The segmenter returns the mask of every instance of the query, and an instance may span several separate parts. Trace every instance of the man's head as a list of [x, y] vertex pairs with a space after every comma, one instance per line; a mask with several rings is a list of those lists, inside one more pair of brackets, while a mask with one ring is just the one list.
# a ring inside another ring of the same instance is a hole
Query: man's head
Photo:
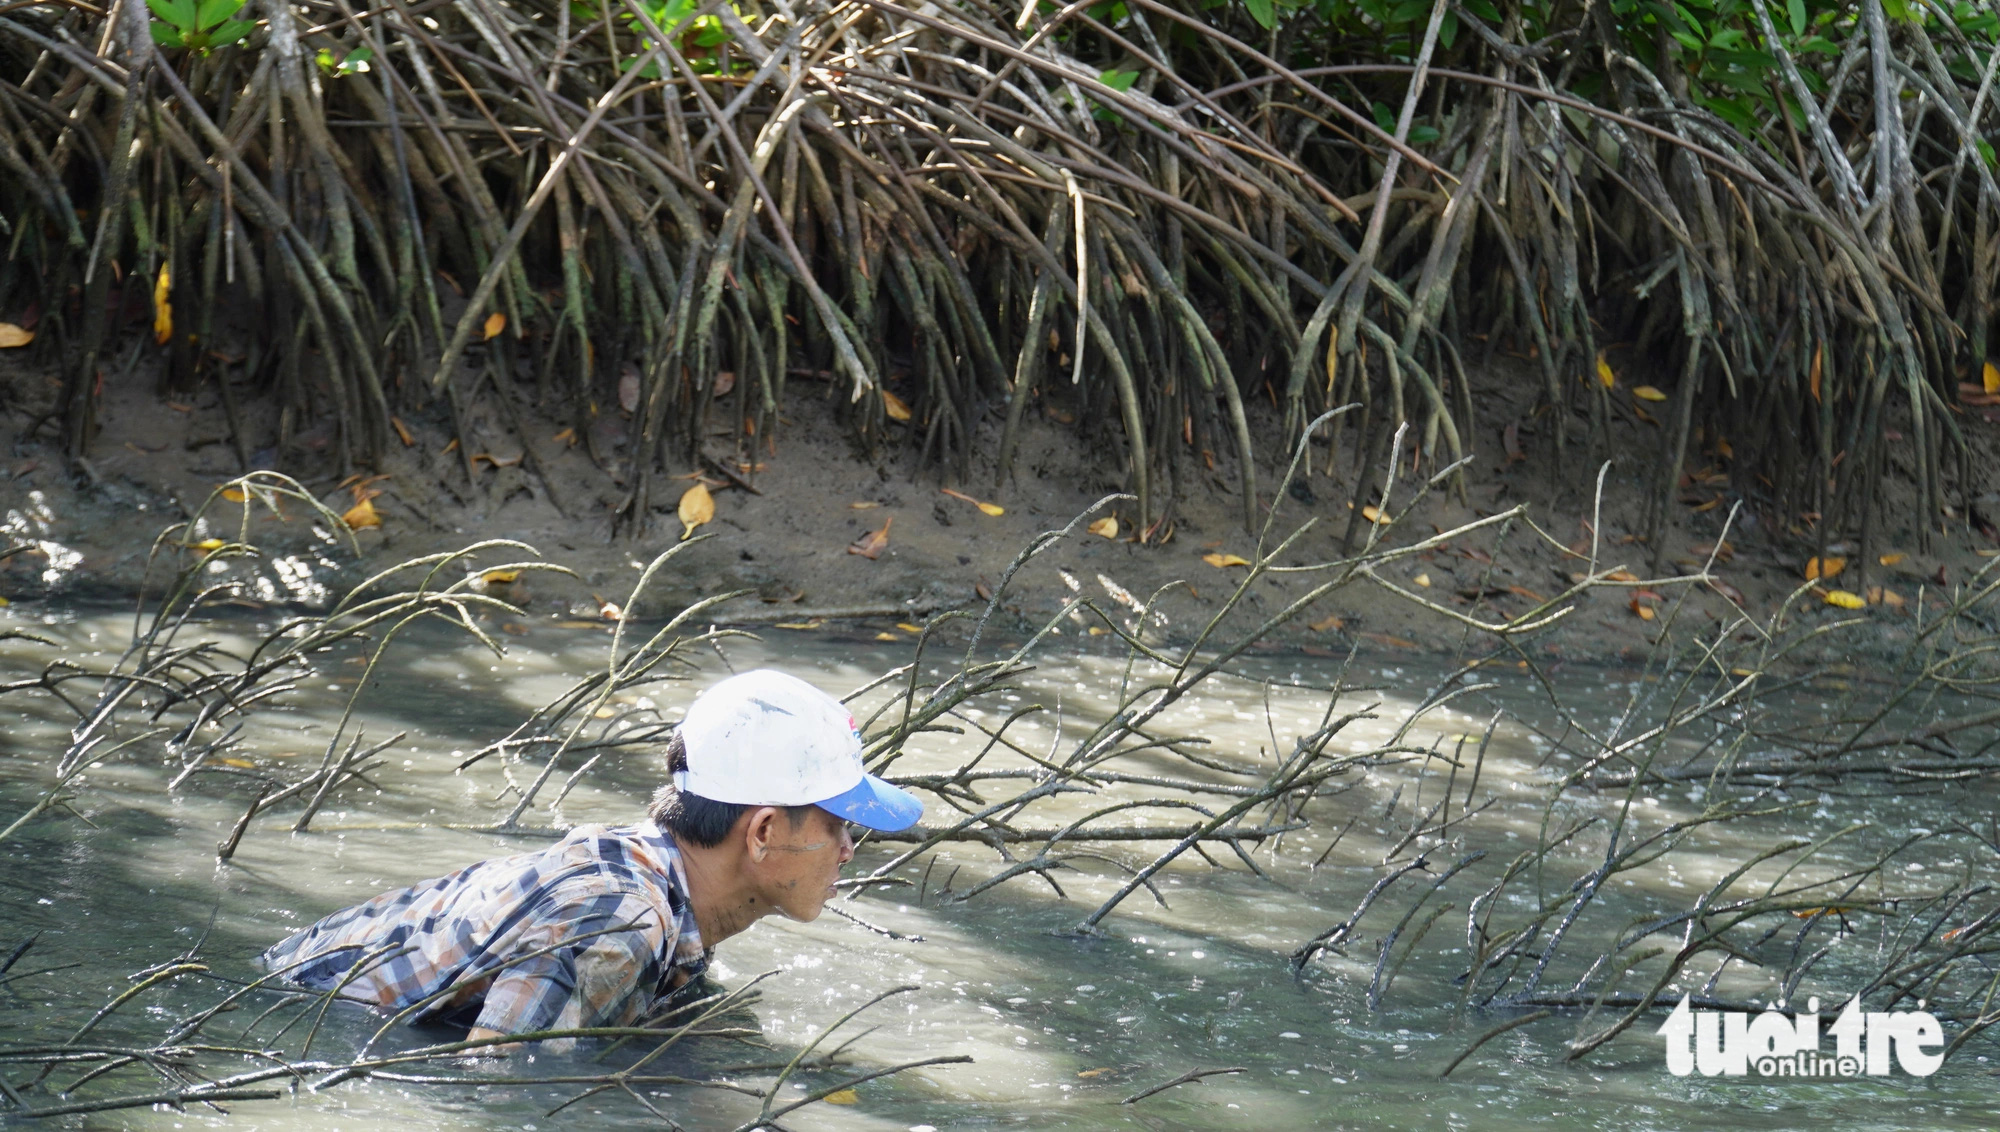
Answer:
[[729, 860], [752, 895], [795, 920], [815, 919], [842, 866], [854, 855], [848, 823], [888, 832], [909, 827], [922, 814], [919, 800], [863, 770], [860, 738], [850, 713], [836, 700], [802, 680], [769, 670], [756, 670], [723, 680], [698, 697], [666, 748], [671, 779], [655, 796], [649, 815], [683, 847], [716, 852]]

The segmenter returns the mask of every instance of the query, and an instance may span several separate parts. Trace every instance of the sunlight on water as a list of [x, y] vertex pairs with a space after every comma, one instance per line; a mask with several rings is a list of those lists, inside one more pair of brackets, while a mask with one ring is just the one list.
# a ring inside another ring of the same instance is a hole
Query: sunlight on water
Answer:
[[[1263, 764], [1329, 717], [1367, 709], [1335, 742], [1363, 752], [1396, 739], [1412, 754], [1335, 779], [1303, 829], [1253, 849], [1263, 879], [1222, 849], [1184, 856], [1105, 919], [1101, 936], [1080, 939], [1069, 931], [1162, 847], [1136, 842], [955, 902], [1001, 864], [988, 847], [958, 842], [900, 869], [902, 881], [839, 905], [866, 922], [922, 941], [891, 939], [830, 915], [808, 925], [768, 920], [719, 948], [713, 974], [725, 988], [776, 969], [744, 1017], [772, 1048], [711, 1038], [675, 1055], [679, 1072], [782, 1062], [840, 1014], [903, 982], [922, 989], [875, 1006], [830, 1043], [873, 1027], [846, 1055], [857, 1070], [951, 1052], [975, 1059], [863, 1084], [854, 1106], [818, 1105], [793, 1117], [791, 1126], [834, 1129], [1075, 1128], [1799, 1128], [1838, 1108], [1841, 1128], [1986, 1127], [1994, 1115], [1993, 1078], [1977, 1041], [1936, 1076], [1808, 1084], [1670, 1077], [1649, 1020], [1581, 1063], [1565, 1063], [1562, 1044], [1581, 1028], [1559, 1017], [1496, 1038], [1441, 1083], [1437, 1072], [1479, 1033], [1513, 1015], [1458, 1011], [1466, 945], [1463, 910], [1444, 916], [1369, 1009], [1380, 940], [1396, 919], [1385, 903], [1346, 948], [1293, 975], [1291, 950], [1346, 918], [1405, 841], [1410, 816], [1466, 795], [1472, 759], [1497, 705], [1509, 706], [1480, 762], [1479, 846], [1498, 860], [1533, 842], [1544, 822], [1623, 812], [1622, 795], [1571, 796], [1551, 815], [1545, 787], [1574, 764], [1535, 729], [1551, 727], [1525, 674], [1500, 672], [1497, 689], [1409, 718], [1447, 669], [1407, 661], [1358, 661], [1338, 702], [1328, 707], [1337, 660], [1261, 653], [1160, 717], [1156, 734], [1201, 737], [1216, 758]], [[359, 699], [354, 719], [371, 742], [403, 732], [367, 785], [342, 788], [307, 835], [287, 833], [290, 817], [253, 827], [233, 861], [218, 865], [214, 848], [243, 812], [244, 790], [218, 772], [167, 796], [162, 763], [114, 761], [90, 774], [73, 817], [53, 818], [0, 846], [0, 947], [40, 930], [37, 954], [82, 966], [0, 990], [0, 1035], [51, 1034], [81, 1022], [134, 970], [170, 959], [208, 933], [201, 952], [221, 973], [243, 976], [255, 951], [330, 910], [483, 858], [538, 847], [561, 825], [635, 820], [664, 770], [653, 752], [613, 752], [583, 776], [557, 812], [530, 811], [534, 834], [502, 836], [466, 829], [499, 821], [534, 767], [490, 758], [459, 774], [452, 768], [604, 661], [609, 631], [536, 626], [501, 658], [424, 627], [391, 647]], [[621, 1128], [644, 1114], [607, 1094], [547, 1116], [568, 1094], [552, 1088], [441, 1088], [374, 1081], [218, 1113], [128, 1112], [97, 1118], [91, 1127]], [[1964, 799], [1824, 796], [1756, 831], [1732, 827], [1602, 898], [1621, 915], [1643, 916], [1723, 877], [1765, 837], [1824, 835], [1859, 819], [1877, 829], [1802, 866], [1830, 873], [1866, 857], [1883, 838], [1956, 820]], [[726, 665], [783, 667], [844, 695], [910, 658], [908, 647], [781, 631], [698, 654], [701, 671], [623, 698], [670, 721]], [[1125, 683], [1159, 678], [1112, 655], [1047, 656], [1016, 692], [975, 708], [986, 727], [1035, 702], [1048, 710], [1015, 723], [1007, 734], [1029, 751], [1068, 749], [1112, 710]], [[297, 705], [253, 716], [243, 749], [272, 764], [317, 763], [364, 665], [358, 652], [298, 674]], [[27, 807], [69, 723], [44, 696], [0, 699], [0, 824]], [[129, 615], [28, 616], [15, 608], [9, 621], [90, 653], [126, 639]], [[689, 1128], [734, 1128], [756, 1108], [716, 1089], [662, 1088], [651, 1098]], [[1644, 688], [1628, 674], [1572, 667], [1574, 707], [1610, 718]], [[892, 775], [955, 768], [985, 737], [934, 732], [914, 737]], [[1644, 830], [1700, 814], [1702, 789], [1688, 786], [1635, 796], [1627, 822]], [[359, 1009], [333, 1011], [321, 1041], [351, 1048], [380, 1023]], [[0, 665], [9, 680], [37, 672], [49, 650], [5, 640]], [[1037, 821], [1082, 816], [1138, 789], [1065, 797]], [[1243, 1068], [1123, 1106], [1121, 1099], [1197, 1068]], [[1121, 767], [1229, 781], [1163, 752]], [[587, 1052], [537, 1056], [536, 1069], [597, 1073]], [[1744, 1000], [1771, 992], [1766, 976], [1745, 968], [1722, 984]], [[1186, 810], [1129, 810], [1131, 824], [1184, 825]], [[864, 844], [849, 875], [879, 867], [898, 849]], [[235, 650], [253, 645], [248, 621], [206, 634]], [[858, 700], [860, 719], [901, 691], [897, 682]], [[1583, 851], [1551, 861], [1551, 880], [1574, 877]], [[1437, 849], [1433, 874], [1465, 851]], [[163, 1011], [177, 1003], [171, 990], [141, 1009]], [[929, 822], [950, 816], [932, 797]]]

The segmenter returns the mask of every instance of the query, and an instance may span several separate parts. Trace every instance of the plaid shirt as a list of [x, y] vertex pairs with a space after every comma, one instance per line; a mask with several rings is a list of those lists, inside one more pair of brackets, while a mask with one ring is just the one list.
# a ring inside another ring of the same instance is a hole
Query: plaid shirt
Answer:
[[435, 1019], [477, 1006], [477, 1026], [505, 1034], [633, 1024], [653, 1002], [706, 968], [706, 956], [687, 896], [687, 879], [675, 843], [652, 822], [625, 827], [584, 826], [546, 850], [487, 860], [333, 914], [263, 952], [262, 963], [310, 990], [332, 990], [397, 1011], [424, 1002], [412, 1022]]

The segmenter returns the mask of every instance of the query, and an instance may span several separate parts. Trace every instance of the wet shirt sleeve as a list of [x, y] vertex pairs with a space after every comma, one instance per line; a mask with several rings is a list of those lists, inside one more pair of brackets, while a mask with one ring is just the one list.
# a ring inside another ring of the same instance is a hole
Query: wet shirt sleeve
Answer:
[[507, 1034], [630, 1024], [650, 1005], [663, 972], [659, 956], [671, 950], [673, 927], [661, 925], [662, 917], [653, 903], [633, 893], [558, 891], [544, 900], [512, 949], [513, 961], [494, 974], [476, 1023], [480, 1027]]

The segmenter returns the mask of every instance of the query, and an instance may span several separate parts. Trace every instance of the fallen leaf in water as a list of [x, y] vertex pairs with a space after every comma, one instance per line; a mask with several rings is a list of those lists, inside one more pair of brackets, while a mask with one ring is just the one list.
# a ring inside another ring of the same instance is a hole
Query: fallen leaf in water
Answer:
[[885, 518], [884, 526], [878, 530], [868, 532], [848, 546], [848, 553], [862, 556], [875, 561], [888, 544], [890, 527], [893, 522], [893, 515]]
[[706, 486], [698, 481], [681, 496], [678, 507], [678, 516], [684, 525], [683, 540], [691, 536], [698, 527], [711, 521], [715, 514], [713, 498]]
[[378, 528], [382, 525], [380, 516], [375, 509], [371, 499], [363, 499], [348, 510], [342, 516], [343, 522], [352, 530], [359, 530], [367, 528]]
[[527, 636], [530, 631], [527, 626], [516, 622], [503, 622], [501, 626], [502, 631], [510, 635], [519, 636]]
[[156, 311], [154, 323], [156, 344], [165, 345], [172, 336], [173, 328], [171, 305], [168, 299], [171, 282], [170, 269], [163, 264], [158, 276], [154, 293]]
[[507, 317], [504, 312], [494, 312], [487, 317], [483, 325], [484, 339], [491, 340], [503, 332], [507, 324]]
[[1818, 557], [1810, 558], [1805, 567], [1804, 576], [1808, 581], [1835, 577], [1843, 571], [1847, 561], [1840, 557], [1829, 556], [1823, 561]]
[[1651, 621], [1655, 618], [1656, 614], [1653, 608], [1635, 596], [1629, 603], [1629, 607], [1634, 614], [1645, 621]]
[[1421, 573], [1413, 579], [1414, 584], [1420, 587], [1427, 588], [1431, 587], [1432, 581], [1428, 573]]
[[604, 719], [613, 718], [617, 714], [616, 710], [608, 707], [600, 707], [593, 714], [593, 718]]
[[1392, 522], [1380, 509], [1373, 505], [1367, 505], [1362, 508], [1362, 516], [1370, 522], [1380, 525]]
[[875, 640], [889, 642], [898, 641], [902, 639], [893, 633], [884, 631], [876, 633]]
[[1087, 631], [1088, 636], [1097, 636], [1108, 635], [1111, 631], [1101, 626], [1090, 626]]
[[208, 552], [222, 548], [225, 544], [223, 540], [216, 538], [209, 538], [193, 544], [193, 549]]
[[828, 1104], [843, 1105], [853, 1105], [858, 1103], [859, 1099], [857, 1091], [852, 1088], [845, 1088], [829, 1094], [823, 1098]]
[[810, 621], [800, 622], [782, 622], [773, 624], [775, 628], [791, 630], [811, 630], [819, 628], [824, 624], [823, 620], [815, 619]]
[[1312, 623], [1308, 627], [1312, 630], [1318, 632], [1325, 632], [1331, 630], [1338, 630], [1344, 628], [1344, 619], [1337, 615], [1330, 615], [1320, 620]]
[[1112, 1067], [1101, 1067], [1087, 1070], [1080, 1071], [1076, 1074], [1079, 1078], [1086, 1079], [1092, 1079], [1115, 1071]]
[[1109, 539], [1115, 539], [1119, 532], [1119, 525], [1116, 517], [1105, 517], [1089, 524], [1086, 529], [1090, 533]]
[[1361, 636], [1379, 643], [1402, 649], [1416, 650], [1422, 648], [1418, 643], [1408, 639], [1378, 632], [1362, 632]]
[[897, 628], [909, 633], [920, 633], [923, 631], [921, 626], [909, 623], [897, 623]]
[[1824, 596], [1823, 600], [1827, 604], [1846, 609], [1861, 609], [1868, 603], [1861, 596], [1845, 590], [1830, 590]]
[[990, 516], [998, 517], [1004, 514], [1004, 508], [996, 504], [981, 501], [973, 497], [949, 488], [940, 488], [942, 493], [959, 500], [973, 504], [984, 513]]
[[223, 765], [241, 769], [254, 769], [255, 763], [241, 758], [224, 756], [216, 760]]
[[1224, 568], [1235, 566], [1247, 566], [1251, 565], [1250, 561], [1234, 554], [1223, 554], [1218, 552], [1203, 555], [1202, 560], [1213, 567]]
[[907, 422], [912, 418], [912, 410], [901, 398], [885, 389], [882, 394], [886, 414], [892, 421]]
[[613, 622], [622, 621], [623, 615], [622, 609], [618, 604], [602, 599], [593, 593], [593, 598], [598, 601], [600, 614], [604, 620]]
[[1615, 388], [1616, 383], [1616, 376], [1606, 360], [1604, 353], [1600, 351], [1596, 360], [1596, 374], [1603, 387], [1607, 389]]
[[1900, 552], [1894, 552], [1880, 555], [1878, 559], [1879, 564], [1886, 567], [1894, 566], [1907, 559], [1907, 554]]
[[1667, 394], [1657, 388], [1650, 385], [1643, 385], [1632, 389], [1633, 396], [1639, 399], [1652, 402], [1661, 402], [1667, 400]]
[[11, 323], [0, 323], [0, 348], [14, 348], [29, 345], [34, 339], [35, 335], [33, 331]]
[[736, 374], [732, 371], [717, 371], [713, 386], [713, 396], [718, 397], [724, 396], [732, 391], [736, 381]]

